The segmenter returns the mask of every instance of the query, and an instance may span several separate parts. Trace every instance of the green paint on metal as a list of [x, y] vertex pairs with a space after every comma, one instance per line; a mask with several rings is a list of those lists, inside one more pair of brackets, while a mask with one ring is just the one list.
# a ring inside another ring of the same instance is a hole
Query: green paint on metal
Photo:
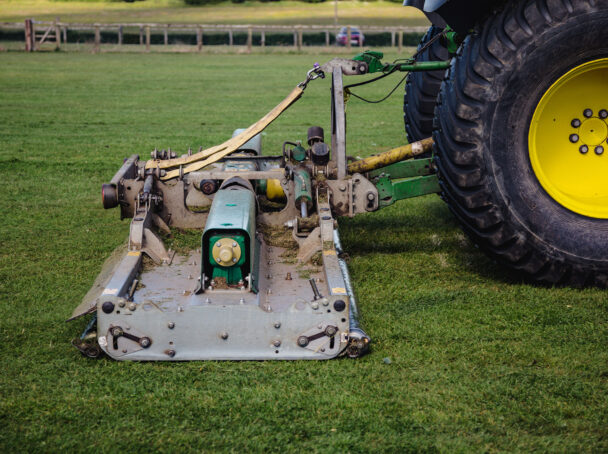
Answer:
[[[406, 60], [406, 62], [398, 64], [388, 63], [384, 63], [380, 60], [384, 57], [382, 52], [372, 51], [367, 50], [357, 55], [352, 60], [359, 61], [365, 61], [368, 65], [368, 73], [373, 73], [382, 72], [387, 73], [396, 70], [404, 72], [432, 71], [445, 69], [449, 68], [450, 61], [425, 61], [417, 62], [413, 59]], [[455, 40], [459, 37], [452, 31], [451, 39]], [[457, 49], [458, 45], [455, 41], [451, 44]]]
[[383, 52], [373, 51], [367, 50], [355, 56], [352, 60], [366, 62], [368, 65], [368, 73], [372, 73], [379, 72], [383, 71], [388, 64], [382, 63], [381, 59], [384, 57]]
[[[244, 236], [240, 235], [214, 235], [209, 238], [208, 253], [208, 258], [209, 262], [213, 267], [212, 278], [222, 277], [226, 279], [227, 284], [234, 285], [243, 279], [242, 266], [246, 263], [247, 253], [246, 244]], [[241, 256], [239, 260], [231, 266], [228, 267], [222, 266], [215, 261], [212, 252], [214, 244], [224, 238], [229, 238], [238, 244], [241, 249]]]
[[398, 70], [408, 72], [432, 71], [445, 69], [449, 68], [450, 64], [449, 60], [445, 61], [424, 61], [402, 64], [398, 65]]
[[292, 149], [291, 155], [294, 160], [300, 162], [305, 160], [306, 158], [306, 149], [301, 145], [297, 145], [296, 147]]
[[371, 171], [368, 175], [370, 179], [378, 177], [387, 177], [394, 180], [394, 179], [407, 178], [421, 176], [431, 175], [435, 173], [434, 166], [432, 162], [432, 158], [426, 158], [422, 159], [415, 159], [398, 162], [382, 168]]
[[[256, 208], [255, 195], [252, 191], [245, 189], [222, 189], [216, 192], [207, 220], [202, 239], [202, 258], [203, 264], [201, 272], [201, 278], [225, 277], [228, 284], [234, 284], [251, 274], [258, 258], [255, 254], [255, 222]], [[217, 264], [212, 255], [213, 246], [220, 238], [231, 238], [238, 243], [241, 248], [241, 257], [235, 265], [230, 267], [222, 267]]]
[[303, 169], [298, 169], [295, 171], [294, 178], [295, 200], [297, 205], [301, 204], [302, 200], [305, 200], [307, 205], [310, 207], [312, 204], [312, 197], [311, 192], [312, 188], [311, 183], [311, 179], [310, 175], [307, 170]]
[[444, 32], [446, 38], [447, 44], [447, 49], [450, 54], [456, 54], [457, 51], [463, 39], [454, 31], [448, 26], [447, 26]]
[[388, 206], [399, 200], [440, 192], [439, 182], [436, 175], [430, 175], [415, 177], [394, 181], [387, 177], [383, 177], [379, 178], [376, 184], [379, 196], [379, 206], [384, 207]]

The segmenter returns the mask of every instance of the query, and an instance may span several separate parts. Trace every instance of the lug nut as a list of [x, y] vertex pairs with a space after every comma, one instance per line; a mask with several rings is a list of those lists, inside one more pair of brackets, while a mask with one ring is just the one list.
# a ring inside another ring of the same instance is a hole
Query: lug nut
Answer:
[[571, 134], [569, 137], [570, 141], [573, 143], [575, 143], [579, 141], [579, 137], [578, 134]]
[[574, 128], [579, 128], [581, 126], [581, 122], [580, 120], [575, 118], [571, 122], [571, 126]]
[[581, 154], [586, 154], [589, 150], [589, 149], [587, 145], [583, 145], [579, 147], [579, 150]]
[[604, 109], [603, 109], [598, 112], [599, 118], [604, 119], [608, 118], [608, 110]]
[[583, 115], [587, 118], [588, 118], [592, 117], [593, 113], [593, 112], [590, 108], [584, 110]]
[[597, 146], [596, 146], [594, 150], [596, 155], [598, 155], [598, 156], [603, 154], [604, 150], [603, 146], [599, 145]]

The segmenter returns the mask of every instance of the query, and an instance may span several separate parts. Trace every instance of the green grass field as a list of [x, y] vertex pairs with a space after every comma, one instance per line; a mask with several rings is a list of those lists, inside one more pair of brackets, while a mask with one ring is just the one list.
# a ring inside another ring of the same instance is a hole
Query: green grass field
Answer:
[[[464, 238], [443, 202], [436, 195], [403, 202], [382, 211], [339, 223], [360, 305], [363, 325], [373, 338], [372, 354], [355, 361], [346, 359], [323, 362], [242, 362], [130, 363], [84, 359], [69, 343], [84, 327], [85, 321], [64, 323], [92, 283], [106, 257], [127, 238], [129, 223], [119, 220], [118, 211], [101, 209], [100, 185], [111, 178], [124, 157], [137, 152], [144, 158], [154, 146], [184, 151], [190, 146], [213, 145], [227, 138], [235, 128], [251, 124], [270, 109], [301, 79], [316, 59], [310, 55], [46, 54], [0, 53], [0, 176], [3, 187], [0, 199], [0, 429], [0, 452], [146, 452], [150, 451], [317, 452], [604, 452], [608, 450], [608, 305], [605, 291], [543, 288], [522, 283], [488, 260]], [[385, 103], [367, 106], [354, 99], [348, 105], [349, 154], [365, 156], [403, 143], [402, 98], [397, 94]], [[267, 153], [277, 153], [283, 140], [304, 139], [308, 125], [329, 123], [329, 81], [314, 81], [301, 100], [267, 130], [263, 143]], [[379, 99], [397, 80], [359, 88], [359, 93]]]
[[[66, 22], [99, 22], [103, 23], [132, 22], [230, 24], [312, 24], [325, 25], [334, 23], [334, 4], [330, 1], [314, 4], [297, 1], [286, 1], [264, 3], [257, 1], [247, 1], [241, 4], [234, 4], [228, 1], [204, 6], [185, 6], [182, 0], [148, 0], [131, 3], [119, 2], [56, 1], [48, 0], [0, 0], [0, 21], [22, 21], [27, 18], [34, 17], [38, 20], [53, 20], [57, 17]], [[429, 23], [421, 12], [413, 8], [405, 8], [398, 3], [383, 1], [340, 1], [338, 8], [339, 24], [368, 25], [425, 25]]]

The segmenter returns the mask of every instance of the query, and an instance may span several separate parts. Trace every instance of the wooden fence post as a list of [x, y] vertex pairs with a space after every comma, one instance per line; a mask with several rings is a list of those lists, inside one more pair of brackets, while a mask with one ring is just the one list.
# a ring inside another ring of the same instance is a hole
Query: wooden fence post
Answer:
[[398, 51], [400, 52], [402, 51], [403, 43], [403, 31], [401, 30], [399, 30], [398, 39]]
[[266, 47], [265, 46], [265, 30], [262, 29], [261, 31], [260, 42], [262, 48]]
[[395, 47], [396, 43], [395, 38], [395, 31], [393, 30], [391, 30], [391, 47]]
[[61, 34], [59, 26], [58, 27], [59, 18], [56, 18], [54, 25], [55, 34], [56, 42], [56, 50], [59, 50], [61, 45]]
[[123, 42], [123, 27], [121, 24], [118, 28], [118, 45], [121, 46], [122, 46]]
[[352, 27], [348, 26], [347, 27], [346, 47], [350, 49], [351, 47], [351, 28]]
[[252, 28], [250, 27], [248, 27], [247, 34], [247, 52], [251, 52], [252, 48]]
[[327, 29], [325, 32], [325, 45], [327, 48], [330, 44], [330, 41], [329, 32]]
[[99, 26], [95, 26], [94, 45], [94, 53], [99, 53], [100, 51], [100, 28]]
[[298, 51], [301, 51], [302, 46], [303, 42], [303, 34], [302, 29], [298, 29]]
[[143, 26], [140, 26], [139, 33], [139, 44], [142, 45], [144, 44], [143, 31], [144, 33]]
[[197, 51], [201, 52], [200, 51], [202, 50], [203, 42], [203, 34], [202, 30], [200, 26], [198, 26], [197, 29]]
[[297, 48], [298, 44], [298, 41], [297, 32], [294, 28], [293, 35], [293, 44], [294, 48]]
[[229, 46], [233, 46], [234, 44], [233, 35], [233, 31], [234, 30], [230, 29], [228, 31], [229, 42]]
[[168, 24], [166, 24], [164, 30], [164, 45], [167, 46], [168, 46]]
[[27, 52], [33, 52], [35, 49], [35, 39], [33, 23], [31, 19], [25, 19], [25, 48]]
[[146, 31], [146, 52], [150, 52], [150, 44], [151, 39], [150, 30], [150, 26], [146, 26], [145, 33]]
[[67, 27], [63, 27], [62, 29], [63, 35], [63, 43], [66, 44], [67, 44]]

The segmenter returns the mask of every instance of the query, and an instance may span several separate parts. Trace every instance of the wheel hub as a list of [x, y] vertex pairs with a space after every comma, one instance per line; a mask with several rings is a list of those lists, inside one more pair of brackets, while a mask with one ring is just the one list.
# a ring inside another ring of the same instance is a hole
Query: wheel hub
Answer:
[[570, 210], [585, 216], [604, 219], [608, 218], [608, 153], [604, 153], [608, 148], [608, 59], [604, 58], [583, 64], [572, 69], [561, 77], [546, 91], [536, 108], [530, 125], [529, 144], [530, 161], [534, 172], [542, 186], [555, 201]]

